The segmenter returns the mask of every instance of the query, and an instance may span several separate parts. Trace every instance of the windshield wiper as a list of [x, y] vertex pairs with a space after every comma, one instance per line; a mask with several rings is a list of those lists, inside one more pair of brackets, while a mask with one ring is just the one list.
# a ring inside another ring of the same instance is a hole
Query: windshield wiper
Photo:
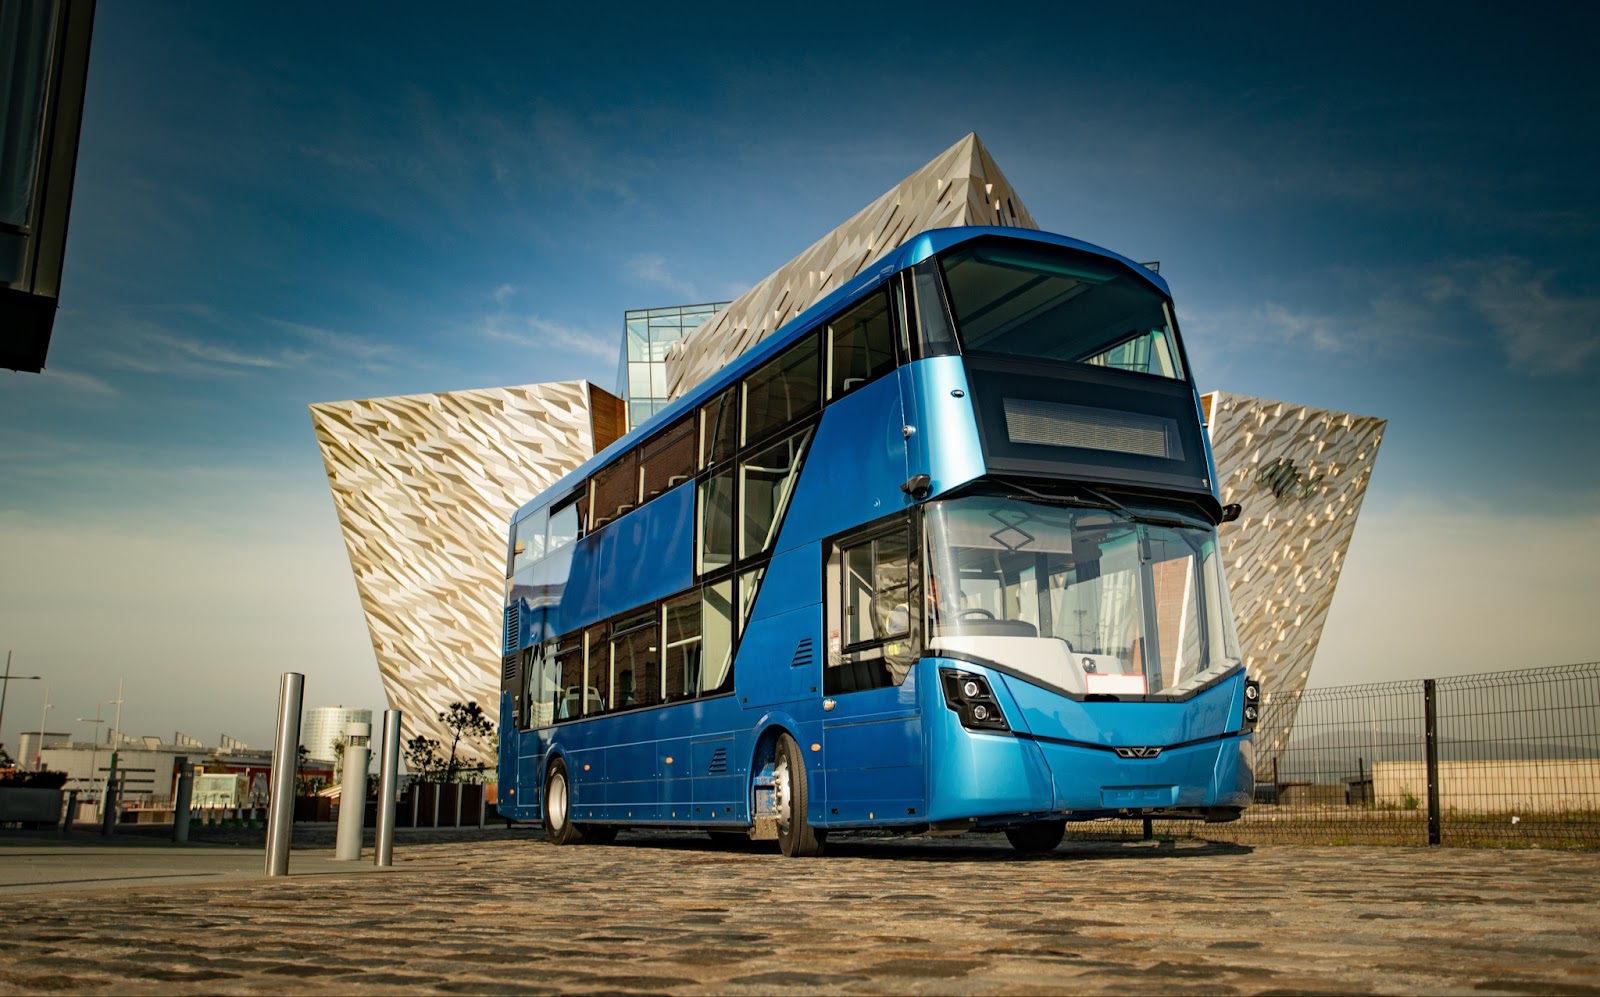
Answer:
[[1074, 504], [1120, 512], [1131, 520], [1147, 524], [1189, 529], [1205, 528], [1191, 521], [1174, 516], [1165, 516], [1158, 513], [1136, 511], [1098, 490], [1076, 482], [1067, 486], [1078, 493], [1075, 499], [1064, 496], [1044, 494], [1015, 481], [1006, 480], [1006, 484], [1010, 487], [1017, 489], [1038, 500], [1060, 505]]

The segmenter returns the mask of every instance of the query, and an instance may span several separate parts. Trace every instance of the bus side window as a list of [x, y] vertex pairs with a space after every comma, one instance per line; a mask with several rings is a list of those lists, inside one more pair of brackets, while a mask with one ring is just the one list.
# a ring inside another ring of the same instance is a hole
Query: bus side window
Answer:
[[[578, 695], [581, 702], [583, 715], [591, 715], [607, 711], [611, 702], [612, 674], [611, 650], [608, 639], [609, 625], [599, 624], [588, 629], [585, 636], [587, 665], [584, 684]], [[569, 696], [573, 694], [569, 689]]]
[[738, 434], [737, 417], [739, 386], [735, 385], [700, 407], [700, 450], [699, 465], [701, 469], [730, 458], [737, 449]]
[[877, 293], [828, 324], [829, 350], [829, 399], [835, 399], [893, 369], [896, 364], [894, 338], [886, 293]]
[[557, 653], [557, 672], [558, 680], [552, 688], [546, 690], [545, 695], [550, 707], [553, 720], [558, 721], [577, 718], [583, 715], [584, 659], [581, 632], [564, 636], [559, 642]]
[[551, 514], [548, 526], [547, 551], [553, 552], [577, 540], [579, 529], [579, 519], [578, 504], [570, 503]]
[[694, 698], [699, 693], [703, 644], [701, 626], [702, 605], [699, 591], [668, 601], [662, 607], [663, 646], [663, 696], [665, 701], [671, 702]]
[[686, 417], [654, 436], [640, 447], [640, 503], [647, 502], [691, 478], [695, 472], [695, 452], [694, 421], [692, 417]]
[[702, 575], [731, 564], [734, 556], [734, 473], [731, 469], [710, 477], [700, 483], [697, 508], [699, 542], [696, 570]]
[[522, 679], [524, 687], [523, 730], [547, 726], [554, 721], [555, 689], [559, 683], [560, 673], [557, 657], [558, 644], [553, 640], [525, 650]]
[[654, 705], [660, 702], [660, 670], [657, 652], [659, 647], [656, 612], [653, 609], [618, 623], [610, 646], [613, 666], [612, 710], [621, 710]]
[[513, 551], [513, 574], [530, 564], [543, 558], [546, 552], [547, 510], [541, 508], [516, 524]]
[[512, 691], [513, 707], [517, 730], [527, 730], [533, 725], [534, 706], [539, 702], [538, 689], [538, 680], [542, 667], [542, 648], [538, 644], [521, 651], [517, 657], [515, 687]]
[[595, 474], [593, 478], [592, 496], [593, 522], [596, 529], [617, 518], [636, 507], [638, 498], [637, 487], [636, 452], [628, 452]]
[[811, 432], [810, 427], [757, 453], [746, 455], [739, 464], [741, 520], [740, 557], [749, 557], [769, 550], [773, 545], [798, 478]]
[[733, 579], [726, 579], [703, 587], [701, 629], [703, 650], [700, 690], [703, 695], [732, 690], [733, 677]]
[[812, 333], [748, 375], [744, 383], [743, 429], [742, 444], [753, 443], [817, 411], [820, 407], [819, 335]]
[[957, 354], [958, 350], [943, 290], [937, 259], [931, 257], [913, 268], [912, 283], [918, 332], [919, 356], [934, 356]]
[[912, 586], [913, 557], [905, 520], [899, 521], [893, 531], [841, 542], [835, 549], [828, 571], [829, 604], [827, 611], [829, 650], [824, 676], [824, 693], [835, 694], [902, 684], [915, 658], [913, 630], [918, 627], [913, 608], [918, 597]]

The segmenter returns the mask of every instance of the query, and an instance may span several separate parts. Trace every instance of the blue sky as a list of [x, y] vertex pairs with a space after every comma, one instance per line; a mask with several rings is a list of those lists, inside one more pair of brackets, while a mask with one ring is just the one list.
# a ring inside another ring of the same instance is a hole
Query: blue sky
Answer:
[[1391, 423], [1312, 680], [1322, 685], [1600, 658], [1593, 604], [1600, 574], [1600, 399], [1600, 218], [1595, 191], [1597, 95], [1589, 49], [1600, 15], [1576, 5], [1360, 5], [1315, 11], [1237, 6], [923, 5], [876, 10], [822, 4], [762, 15], [749, 8], [475, 6], [442, 19], [437, 5], [143, 4], [99, 8], [59, 319], [45, 375], [0, 373], [0, 645], [46, 682], [14, 683], [0, 741], [38, 722], [48, 683], [51, 729], [72, 729], [126, 678], [128, 732], [270, 741], [277, 673], [305, 671], [309, 704], [385, 706], [305, 407], [309, 402], [584, 377], [612, 388], [623, 309], [733, 297], [969, 131], [976, 130], [1042, 226], [1163, 264], [1201, 386], [1387, 417]]

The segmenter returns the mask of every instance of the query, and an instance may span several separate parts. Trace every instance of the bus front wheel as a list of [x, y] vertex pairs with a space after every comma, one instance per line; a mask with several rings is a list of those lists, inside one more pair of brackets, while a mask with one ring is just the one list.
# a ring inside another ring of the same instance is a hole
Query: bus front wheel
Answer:
[[793, 737], [786, 733], [780, 735], [776, 748], [774, 770], [779, 846], [783, 854], [790, 857], [809, 857], [821, 854], [825, 833], [812, 828], [808, 821], [809, 795], [805, 759]]
[[1042, 821], [1023, 825], [1005, 830], [1006, 836], [1015, 850], [1025, 854], [1040, 854], [1053, 851], [1064, 839], [1065, 821]]
[[544, 828], [549, 842], [558, 845], [582, 844], [584, 840], [584, 832], [570, 819], [571, 789], [565, 763], [560, 759], [555, 759], [547, 771], [544, 787]]

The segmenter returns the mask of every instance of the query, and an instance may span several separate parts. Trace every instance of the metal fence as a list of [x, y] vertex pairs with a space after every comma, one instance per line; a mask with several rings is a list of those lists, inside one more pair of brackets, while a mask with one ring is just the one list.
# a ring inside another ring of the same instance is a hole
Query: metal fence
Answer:
[[[1600, 848], [1600, 662], [1444, 678], [1313, 689], [1265, 706], [1259, 732], [1286, 732], [1286, 737], [1258, 738], [1256, 802], [1238, 822], [1212, 825], [1156, 820], [1150, 830], [1158, 836], [1185, 836], [1242, 842], [1365, 843]], [[1077, 837], [1141, 835], [1142, 822], [1116, 821], [1074, 827]]]

